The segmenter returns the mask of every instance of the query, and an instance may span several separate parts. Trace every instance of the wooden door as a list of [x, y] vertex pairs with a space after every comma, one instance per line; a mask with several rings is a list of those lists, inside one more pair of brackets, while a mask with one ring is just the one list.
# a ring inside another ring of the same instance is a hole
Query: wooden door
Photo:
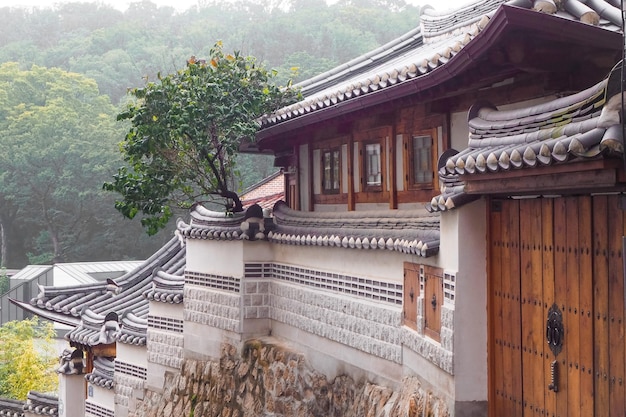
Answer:
[[625, 415], [624, 283], [622, 257], [622, 236], [626, 234], [624, 216], [618, 196], [589, 196], [547, 199], [495, 200], [490, 204], [489, 291], [489, 322], [490, 410], [491, 416], [596, 417], [615, 417]]

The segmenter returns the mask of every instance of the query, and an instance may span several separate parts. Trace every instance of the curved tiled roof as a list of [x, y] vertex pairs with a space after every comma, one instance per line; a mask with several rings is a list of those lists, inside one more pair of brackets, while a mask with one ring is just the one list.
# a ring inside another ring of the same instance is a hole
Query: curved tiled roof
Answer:
[[16, 400], [4, 398], [0, 398], [0, 417], [23, 417], [24, 415], [23, 411], [24, 403], [23, 401]]
[[56, 396], [30, 391], [27, 396], [27, 401], [23, 409], [34, 414], [49, 416], [58, 416], [58, 399]]
[[114, 361], [107, 358], [99, 357], [95, 357], [93, 363], [93, 371], [90, 373], [85, 375], [85, 379], [91, 383], [100, 387], [108, 389], [113, 389], [114, 385]]
[[184, 276], [169, 274], [158, 267], [153, 273], [153, 278], [152, 287], [144, 292], [144, 296], [149, 300], [154, 301], [158, 301], [167, 303], [180, 304], [183, 300]]
[[[621, 14], [618, 0], [587, 0], [583, 2], [576, 0], [561, 1], [545, 0], [480, 0], [455, 10], [440, 13], [425, 9], [421, 19], [422, 26], [374, 50], [338, 67], [296, 85], [301, 88], [304, 98], [299, 102], [283, 108], [261, 120], [261, 130], [310, 114], [342, 105], [361, 97], [379, 94], [405, 83], [409, 83], [428, 76], [449, 63], [485, 29], [499, 7], [527, 9], [535, 10], [564, 19], [584, 22], [616, 32], [621, 30]], [[261, 131], [259, 137], [270, 135]], [[410, 95], [413, 90], [407, 90]]]
[[179, 220], [177, 224], [178, 233], [185, 238], [227, 240], [236, 240], [240, 238], [241, 234], [241, 224], [244, 220], [245, 216], [244, 212], [226, 214], [226, 213], [212, 211], [197, 203], [191, 210], [189, 223]]
[[30, 305], [19, 305], [34, 313], [52, 320], [77, 326], [65, 336], [71, 341], [85, 345], [102, 344], [101, 333], [106, 315], [111, 312], [117, 313], [121, 318], [119, 331], [113, 330], [114, 336], [120, 342], [134, 344], [145, 344], [145, 334], [147, 326], [148, 300], [142, 295], [153, 287], [153, 273], [157, 267], [171, 276], [183, 276], [185, 264], [185, 248], [178, 238], [174, 237], [140, 266], [134, 270], [115, 280], [68, 287], [41, 287], [38, 295], [30, 301]]
[[412, 210], [341, 212], [332, 213], [318, 212], [304, 212], [292, 210], [283, 202], [279, 202], [274, 208], [275, 230], [269, 233], [268, 238], [273, 243], [315, 246], [323, 246], [369, 250], [390, 250], [413, 254], [424, 257], [435, 255], [439, 249], [439, 218], [421, 210]]
[[470, 130], [468, 148], [452, 156], [446, 156], [440, 165], [439, 175], [446, 185], [442, 194], [434, 198], [427, 208], [431, 211], [443, 211], [451, 209], [478, 197], [464, 195], [464, 184], [458, 176], [469, 176], [524, 169], [623, 154], [624, 148], [619, 113], [622, 98], [615, 86], [619, 86], [620, 67], [615, 67], [610, 77], [584, 91], [539, 105], [515, 110], [501, 111], [489, 103], [479, 102], [470, 109], [468, 118]]

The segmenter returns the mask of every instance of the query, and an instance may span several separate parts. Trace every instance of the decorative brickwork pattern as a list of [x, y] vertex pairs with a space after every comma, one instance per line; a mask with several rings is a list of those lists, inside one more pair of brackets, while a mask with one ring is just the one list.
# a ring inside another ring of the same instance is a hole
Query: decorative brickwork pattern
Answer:
[[240, 302], [240, 296], [222, 291], [216, 291], [202, 288], [185, 286], [184, 295], [184, 320], [226, 330], [237, 332], [240, 328], [241, 311]]
[[148, 356], [148, 362], [165, 366], [179, 370], [182, 365], [184, 352], [184, 337], [182, 333], [178, 334], [149, 329], [148, 334], [147, 352]]
[[166, 317], [149, 315], [148, 318], [148, 324], [149, 328], [163, 330], [178, 333], [183, 333], [183, 321], [178, 319], [170, 318]]
[[185, 273], [185, 284], [189, 284], [206, 287], [239, 293], [241, 282], [240, 278], [197, 272], [186, 270]]
[[115, 375], [122, 374], [135, 377], [146, 381], [147, 372], [146, 368], [125, 362], [116, 359], [114, 365]]
[[125, 407], [129, 406], [131, 398], [134, 398], [136, 391], [144, 389], [144, 379], [116, 372], [114, 377], [115, 381], [115, 398], [114, 400], [116, 405], [120, 405]]
[[248, 278], [248, 271], [268, 277], [309, 287], [326, 290], [398, 305], [402, 305], [402, 284], [371, 279], [300, 267], [278, 263], [268, 263], [264, 264], [246, 264], [246, 278]]
[[93, 403], [89, 401], [85, 401], [85, 417], [115, 417], [114, 411], [103, 407], [97, 404]]
[[308, 332], [343, 344], [396, 363], [401, 363], [400, 329], [401, 323], [401, 308], [366, 303], [332, 294], [314, 291], [304, 288], [279, 282], [273, 282], [270, 286], [271, 296], [271, 305], [270, 314], [272, 319], [285, 323]]

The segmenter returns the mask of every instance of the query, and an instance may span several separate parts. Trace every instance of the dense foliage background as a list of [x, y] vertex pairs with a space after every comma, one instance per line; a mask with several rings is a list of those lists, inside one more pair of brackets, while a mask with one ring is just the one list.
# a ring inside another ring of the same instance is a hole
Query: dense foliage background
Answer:
[[[148, 0], [132, 3], [124, 13], [101, 3], [74, 3], [58, 4], [51, 8], [0, 8], [0, 64], [4, 63], [0, 83], [0, 143], [6, 157], [0, 159], [0, 266], [19, 268], [28, 263], [42, 263], [137, 258], [145, 258], [171, 236], [171, 228], [148, 239], [138, 223], [125, 220], [113, 208], [113, 196], [98, 188], [122, 163], [116, 148], [129, 126], [113, 122], [128, 98], [125, 92], [156, 78], [158, 73], [167, 74], [183, 67], [190, 56], [204, 57], [217, 40], [222, 40], [225, 51], [238, 50], [279, 71], [279, 80], [286, 81], [297, 67], [296, 81], [303, 80], [349, 60], [406, 32], [418, 25], [419, 9], [401, 1], [371, 0], [341, 0], [329, 6], [322, 0], [251, 0], [230, 2], [210, 1], [181, 13], [169, 7], [158, 7]], [[242, 155], [238, 165], [241, 176], [240, 191], [273, 172], [271, 161], [257, 156]], [[73, 90], [74, 94], [59, 94], [55, 103], [51, 96], [65, 89]], [[20, 158], [7, 158], [9, 149]]]

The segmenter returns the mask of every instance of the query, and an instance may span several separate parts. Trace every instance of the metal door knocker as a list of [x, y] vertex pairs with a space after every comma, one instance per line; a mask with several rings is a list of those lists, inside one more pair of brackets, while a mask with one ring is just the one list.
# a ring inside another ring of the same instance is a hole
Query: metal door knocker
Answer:
[[564, 330], [562, 312], [556, 304], [554, 304], [549, 308], [546, 329], [546, 334], [547, 342], [553, 354], [556, 356], [561, 352], [563, 344], [564, 334]]
[[[561, 352], [564, 339], [564, 330], [562, 313], [556, 303], [549, 308], [546, 329], [546, 336], [548, 345], [555, 356], [556, 357]], [[558, 380], [559, 376], [558, 361], [555, 360], [551, 363], [550, 370], [551, 381], [547, 388], [554, 392], [558, 392]]]

